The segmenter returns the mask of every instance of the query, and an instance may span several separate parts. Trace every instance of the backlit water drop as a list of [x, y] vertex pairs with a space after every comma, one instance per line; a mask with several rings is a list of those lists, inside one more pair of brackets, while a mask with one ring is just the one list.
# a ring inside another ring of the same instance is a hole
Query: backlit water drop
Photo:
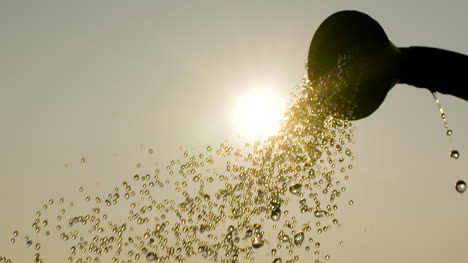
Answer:
[[462, 180], [461, 180], [457, 181], [457, 182], [455, 186], [456, 191], [460, 193], [464, 193], [466, 191], [467, 187], [466, 183]]
[[328, 215], [328, 212], [320, 210], [319, 211], [315, 211], [314, 214], [315, 217], [319, 218], [324, 217]]
[[149, 252], [148, 254], [147, 252], [146, 259], [149, 262], [154, 262], [158, 260], [158, 259], [155, 253], [151, 252]]
[[262, 238], [261, 237], [257, 237], [257, 236], [253, 238], [252, 241], [252, 247], [255, 248], [259, 248], [263, 246], [264, 244], [264, 242]]
[[458, 159], [460, 155], [458, 151], [456, 150], [452, 150], [450, 154], [450, 157], [456, 159]]
[[274, 209], [271, 214], [271, 219], [274, 221], [278, 221], [280, 219], [281, 215], [281, 210], [279, 209]]
[[300, 193], [302, 186], [301, 184], [295, 184], [291, 186], [290, 186], [289, 190], [292, 194], [296, 194]]
[[294, 244], [298, 246], [302, 245], [304, 238], [304, 233], [302, 232], [299, 233], [294, 236]]

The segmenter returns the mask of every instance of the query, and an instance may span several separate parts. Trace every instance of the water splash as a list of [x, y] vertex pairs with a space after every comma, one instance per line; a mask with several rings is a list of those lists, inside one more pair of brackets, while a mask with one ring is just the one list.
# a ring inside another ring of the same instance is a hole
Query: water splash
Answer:
[[[138, 162], [128, 181], [124, 181], [107, 194], [89, 195], [80, 188], [82, 199], [67, 203], [63, 197], [58, 202], [48, 201], [36, 215], [31, 236], [24, 233], [25, 246], [35, 250], [34, 261], [47, 262], [48, 255], [43, 254], [41, 244], [46, 245], [49, 237], [58, 237], [70, 250], [68, 260], [72, 262], [85, 262], [89, 259], [98, 262], [114, 261], [118, 262], [145, 259], [149, 262], [184, 262], [192, 258], [215, 262], [249, 261], [255, 258], [254, 252], [261, 253], [265, 247], [272, 249], [284, 250], [291, 254], [299, 253], [298, 247], [307, 241], [311, 244], [325, 232], [332, 228], [339, 197], [344, 195], [344, 184], [349, 178], [347, 171], [355, 157], [347, 146], [353, 143], [355, 129], [350, 122], [341, 119], [331, 112], [326, 100], [320, 97], [312, 83], [305, 78], [291, 97], [278, 134], [267, 139], [244, 144], [231, 144], [227, 141], [216, 147], [207, 145], [206, 150], [194, 154], [184, 151], [182, 156], [161, 167], [157, 161], [157, 155], [151, 148], [146, 152], [152, 159], [152, 164]], [[269, 240], [276, 232], [281, 234], [279, 239]], [[321, 224], [311, 223], [311, 219], [320, 220]], [[292, 258], [297, 262], [300, 257], [296, 254]], [[281, 258], [275, 258], [274, 262], [281, 262]], [[290, 249], [291, 244], [296, 245], [296, 249]], [[19, 232], [12, 238], [19, 239]], [[75, 201], [81, 209], [75, 208]]]

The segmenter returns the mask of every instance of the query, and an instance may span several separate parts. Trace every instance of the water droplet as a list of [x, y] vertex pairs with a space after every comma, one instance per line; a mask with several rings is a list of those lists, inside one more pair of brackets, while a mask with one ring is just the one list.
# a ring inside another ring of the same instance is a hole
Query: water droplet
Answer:
[[252, 241], [252, 247], [257, 249], [258, 248], [262, 247], [264, 244], [264, 242], [262, 238], [261, 237], [257, 237], [257, 236], [253, 238]]
[[299, 233], [294, 236], [294, 244], [298, 246], [302, 245], [304, 238], [304, 233], [302, 232]]
[[458, 181], [457, 182], [455, 186], [456, 191], [460, 193], [464, 193], [466, 191], [467, 187], [467, 186], [465, 182], [466, 181], [460, 180]]
[[306, 199], [302, 199], [298, 202], [303, 206], [307, 204], [307, 200]]
[[315, 211], [314, 214], [315, 217], [319, 218], [324, 217], [328, 215], [328, 212], [321, 210], [317, 211]]
[[293, 194], [299, 194], [301, 190], [302, 186], [301, 184], [295, 184], [291, 186], [290, 185], [289, 191]]
[[155, 253], [151, 252], [149, 252], [146, 256], [146, 260], [149, 262], [153, 262], [158, 260], [158, 259]]
[[274, 221], [278, 221], [280, 219], [281, 215], [281, 210], [279, 209], [274, 209], [271, 214], [271, 219]]
[[351, 156], [352, 154], [351, 150], [347, 148], [345, 151], [346, 155]]
[[450, 129], [446, 131], [446, 133], [448, 136], [452, 135], [453, 131], [452, 133], [452, 129], [451, 131]]
[[275, 258], [272, 263], [282, 263], [282, 259], [280, 258]]
[[153, 149], [149, 149], [148, 152], [150, 155], [153, 154]]
[[349, 205], [353, 205], [354, 203], [354, 201], [353, 200], [349, 200]]
[[85, 163], [86, 162], [86, 158], [84, 157], [81, 158], [81, 163]]
[[458, 159], [460, 155], [458, 151], [457, 150], [453, 150], [452, 152], [451, 150], [450, 157], [451, 157], [455, 159]]

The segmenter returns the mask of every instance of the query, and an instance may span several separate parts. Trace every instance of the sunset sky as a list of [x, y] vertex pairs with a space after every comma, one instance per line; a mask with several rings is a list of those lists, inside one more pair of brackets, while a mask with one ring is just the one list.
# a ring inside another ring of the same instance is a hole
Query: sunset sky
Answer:
[[[243, 95], [255, 89], [267, 89], [280, 101], [286, 101], [305, 73], [304, 65], [312, 36], [322, 21], [333, 13], [342, 10], [357, 10], [367, 13], [380, 23], [393, 43], [401, 47], [416, 45], [442, 48], [468, 54], [468, 1], [403, 0], [291, 1], [256, 0], [228, 1], [201, 0], [193, 1], [104, 1], [0, 0], [0, 176], [1, 180], [0, 205], [2, 209], [0, 232], [0, 254], [17, 262], [31, 262], [32, 250], [9, 242], [14, 229], [30, 231], [35, 212], [50, 198], [64, 196], [69, 200], [79, 197], [78, 187], [107, 192], [132, 176], [135, 164], [146, 158], [148, 149], [154, 148], [161, 163], [179, 157], [182, 149], [200, 150], [209, 145], [218, 145], [242, 127], [232, 117]], [[350, 146], [356, 156], [345, 200], [354, 200], [354, 205], [343, 209], [341, 219], [343, 227], [325, 237], [330, 243], [322, 249], [331, 255], [329, 262], [343, 263], [400, 262], [468, 262], [465, 253], [468, 243], [468, 193], [458, 194], [453, 186], [460, 178], [468, 182], [468, 102], [448, 95], [439, 95], [455, 140], [450, 143], [436, 104], [429, 91], [398, 84], [390, 92], [381, 107], [368, 118], [353, 122], [356, 129], [356, 143]], [[459, 150], [460, 158], [456, 161], [449, 156], [450, 150]], [[50, 256], [52, 262], [65, 262], [65, 258]]]

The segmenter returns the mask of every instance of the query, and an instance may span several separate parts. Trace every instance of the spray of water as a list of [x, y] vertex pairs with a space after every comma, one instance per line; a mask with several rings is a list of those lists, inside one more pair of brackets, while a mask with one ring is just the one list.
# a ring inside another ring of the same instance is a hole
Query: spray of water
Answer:
[[[34, 251], [34, 262], [47, 262], [49, 255], [42, 252], [49, 238], [55, 237], [62, 241], [69, 251], [68, 262], [194, 262], [198, 260], [224, 263], [254, 261], [258, 253], [271, 255], [271, 262], [299, 262], [301, 253], [311, 253], [317, 263], [329, 259], [331, 255], [321, 255], [320, 241], [325, 233], [341, 226], [336, 213], [340, 206], [354, 201], [340, 202], [340, 198], [345, 194], [349, 171], [355, 158], [348, 146], [354, 142], [355, 129], [351, 123], [335, 115], [333, 109], [315, 87], [324, 83], [312, 83], [306, 77], [291, 96], [278, 134], [265, 139], [241, 145], [227, 141], [217, 146], [207, 146], [206, 150], [195, 153], [184, 152], [182, 156], [161, 167], [157, 161], [157, 152], [149, 148], [148, 153], [156, 159], [152, 165], [138, 163], [135, 174], [105, 195], [87, 195], [84, 187], [78, 188], [84, 199], [66, 202], [64, 198], [48, 200], [37, 213], [32, 224], [33, 231], [15, 230], [11, 239], [15, 245], [20, 244]], [[341, 70], [327, 80], [340, 81]], [[75, 203], [80, 206], [80, 213], [74, 212]], [[10, 260], [0, 256], [0, 263]], [[83, 156], [81, 163], [87, 162]]]

